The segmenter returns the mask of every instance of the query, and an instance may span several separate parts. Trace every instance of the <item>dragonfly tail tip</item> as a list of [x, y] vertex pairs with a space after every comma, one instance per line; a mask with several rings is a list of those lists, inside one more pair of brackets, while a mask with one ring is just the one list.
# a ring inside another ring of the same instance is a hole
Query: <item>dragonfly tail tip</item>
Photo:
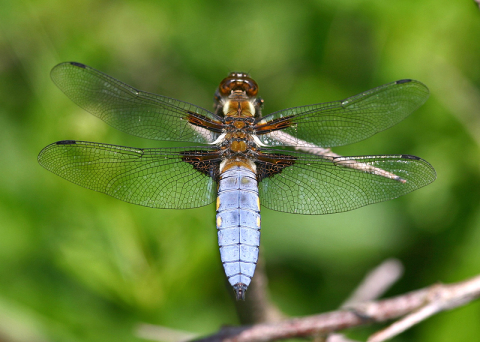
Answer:
[[245, 300], [245, 293], [247, 289], [247, 285], [246, 285], [242, 283], [238, 283], [233, 286], [235, 293], [237, 302], [239, 300]]

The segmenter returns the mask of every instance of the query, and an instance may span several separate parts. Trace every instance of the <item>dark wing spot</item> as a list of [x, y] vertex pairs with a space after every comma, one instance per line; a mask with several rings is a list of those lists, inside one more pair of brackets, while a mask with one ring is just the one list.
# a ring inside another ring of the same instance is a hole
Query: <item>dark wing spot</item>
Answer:
[[74, 62], [70, 62], [71, 65], [78, 66], [76, 67], [86, 68], [86, 65], [82, 64], [83, 63]]
[[419, 160], [422, 158], [416, 157], [418, 156], [408, 155], [401, 155], [401, 157], [405, 159]]
[[404, 79], [396, 81], [396, 84], [399, 84], [408, 83], [412, 81], [412, 79]]
[[62, 140], [64, 141], [59, 141], [55, 143], [58, 145], [69, 145], [76, 144], [76, 141], [74, 140]]
[[217, 181], [219, 177], [219, 166], [222, 159], [217, 152], [191, 151], [185, 151], [180, 153], [182, 160], [192, 165], [194, 169], [212, 178]]

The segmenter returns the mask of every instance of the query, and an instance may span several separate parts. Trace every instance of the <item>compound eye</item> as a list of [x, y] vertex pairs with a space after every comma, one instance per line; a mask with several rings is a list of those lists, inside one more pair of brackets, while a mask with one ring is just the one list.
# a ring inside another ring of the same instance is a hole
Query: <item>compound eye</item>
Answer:
[[251, 97], [256, 95], [258, 91], [258, 86], [256, 82], [245, 73], [233, 72], [220, 83], [219, 89], [220, 93], [224, 96], [230, 95], [232, 91], [241, 90], [239, 91], [244, 91], [247, 95]]
[[248, 78], [247, 77], [244, 81], [244, 89], [246, 92], [248, 96], [256, 96], [258, 92], [258, 86], [256, 82], [254, 80], [247, 76]]
[[221, 83], [219, 89], [222, 95], [229, 95], [234, 88], [235, 84], [235, 80], [230, 78], [231, 77], [226, 77]]

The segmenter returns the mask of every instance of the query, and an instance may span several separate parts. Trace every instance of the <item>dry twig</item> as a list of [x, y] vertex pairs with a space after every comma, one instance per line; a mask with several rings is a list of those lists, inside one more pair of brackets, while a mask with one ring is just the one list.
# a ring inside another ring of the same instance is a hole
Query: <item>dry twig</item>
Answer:
[[[341, 307], [342, 308], [346, 309], [358, 303], [370, 301], [380, 298], [401, 276], [403, 273], [403, 265], [396, 259], [388, 259], [368, 273], [363, 280]], [[328, 342], [354, 342], [354, 341], [347, 339], [344, 335], [337, 333], [333, 333], [328, 335], [325, 341]]]
[[403, 266], [399, 260], [395, 259], [388, 259], [367, 274], [363, 280], [349, 298], [344, 303], [341, 307], [344, 308], [348, 308], [358, 303], [370, 301], [380, 298], [403, 274]]
[[368, 342], [379, 342], [392, 337], [433, 314], [460, 306], [480, 297], [480, 275], [466, 281], [448, 285], [438, 284], [402, 295], [388, 299], [357, 304], [349, 310], [345, 309], [301, 318], [295, 318], [276, 323], [257, 324], [252, 326], [230, 327], [222, 328], [218, 333], [196, 340], [198, 342], [262, 342], [297, 337], [306, 337], [327, 334], [349, 328], [366, 325], [376, 322], [383, 322], [405, 316], [406, 317], [384, 330], [372, 336]]
[[[337, 332], [350, 328], [401, 318], [388, 327], [376, 333], [369, 338], [367, 342], [380, 342], [388, 340], [431, 316], [442, 311], [449, 310], [466, 304], [480, 297], [480, 275], [465, 281], [448, 285], [436, 284], [429, 287], [391, 298], [377, 301], [371, 301], [383, 294], [393, 282], [397, 280], [403, 271], [402, 266], [397, 260], [390, 259], [386, 261], [369, 273], [350, 297], [342, 306], [341, 310], [306, 317], [289, 319], [278, 322], [272, 322], [279, 318], [278, 312], [276, 308], [267, 303], [268, 299], [264, 298], [262, 302], [276, 313], [271, 316], [264, 313], [257, 316], [258, 321], [269, 322], [235, 327], [222, 327], [219, 332], [209, 336], [193, 340], [197, 342], [262, 342], [297, 337], [316, 337], [325, 336], [327, 342], [353, 342]], [[141, 337], [163, 341], [184, 341], [192, 339], [193, 335], [186, 333], [149, 325], [142, 325], [136, 333]], [[265, 284], [261, 284], [258, 293], [262, 295], [268, 296]], [[262, 275], [265, 270], [260, 267]]]

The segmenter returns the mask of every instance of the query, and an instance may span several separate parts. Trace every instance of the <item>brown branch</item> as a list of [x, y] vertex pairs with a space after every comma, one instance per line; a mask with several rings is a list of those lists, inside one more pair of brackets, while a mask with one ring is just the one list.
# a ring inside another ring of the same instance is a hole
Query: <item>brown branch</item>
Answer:
[[326, 341], [329, 342], [357, 342], [359, 341], [349, 339], [347, 338], [342, 334], [335, 334], [335, 333], [329, 335]]
[[293, 149], [300, 151], [320, 156], [325, 159], [336, 162], [338, 164], [350, 168], [359, 170], [392, 179], [398, 180], [404, 184], [405, 180], [400, 179], [397, 175], [379, 168], [351, 159], [347, 159], [341, 160], [342, 156], [331, 151], [331, 148], [324, 148], [300, 139], [296, 138], [289, 134], [281, 131], [276, 131], [274, 136], [272, 138], [280, 142], [288, 144], [295, 140], [297, 145]]
[[161, 326], [144, 323], [141, 323], [136, 326], [135, 331], [135, 336], [139, 338], [146, 339], [151, 341], [172, 342], [182, 342], [191, 340], [197, 337], [199, 335], [193, 333], [182, 331]]
[[480, 276], [479, 276], [463, 282], [450, 285], [436, 285], [432, 286], [427, 294], [426, 304], [385, 329], [376, 333], [369, 338], [368, 342], [382, 342], [395, 336], [433, 315], [442, 311], [449, 310], [462, 306], [480, 297]]
[[[358, 303], [372, 301], [379, 298], [400, 278], [403, 273], [403, 266], [399, 260], [395, 259], [387, 259], [374, 269], [368, 273], [350, 296], [340, 308], [346, 309]], [[324, 341], [329, 342], [355, 342], [347, 338], [342, 334], [336, 333], [332, 333], [324, 337]]]
[[[480, 297], [480, 276], [465, 281], [448, 285], [438, 284], [402, 295], [388, 299], [357, 304], [350, 308], [306, 317], [289, 319], [281, 322], [259, 324], [252, 326], [228, 327], [222, 328], [217, 334], [194, 340], [198, 342], [255, 342], [276, 340], [297, 337], [307, 337], [331, 333], [349, 328], [366, 325], [376, 322], [383, 322], [405, 316], [404, 320], [409, 321], [402, 326], [407, 328], [436, 313], [458, 307]], [[389, 327], [383, 331], [372, 336], [369, 342], [380, 342], [397, 334], [406, 329], [394, 329]]]
[[403, 273], [403, 266], [399, 260], [395, 259], [387, 259], [374, 269], [368, 273], [347, 300], [343, 303], [342, 308], [348, 308], [351, 306], [361, 302], [365, 302], [375, 300], [379, 298], [400, 278]]

